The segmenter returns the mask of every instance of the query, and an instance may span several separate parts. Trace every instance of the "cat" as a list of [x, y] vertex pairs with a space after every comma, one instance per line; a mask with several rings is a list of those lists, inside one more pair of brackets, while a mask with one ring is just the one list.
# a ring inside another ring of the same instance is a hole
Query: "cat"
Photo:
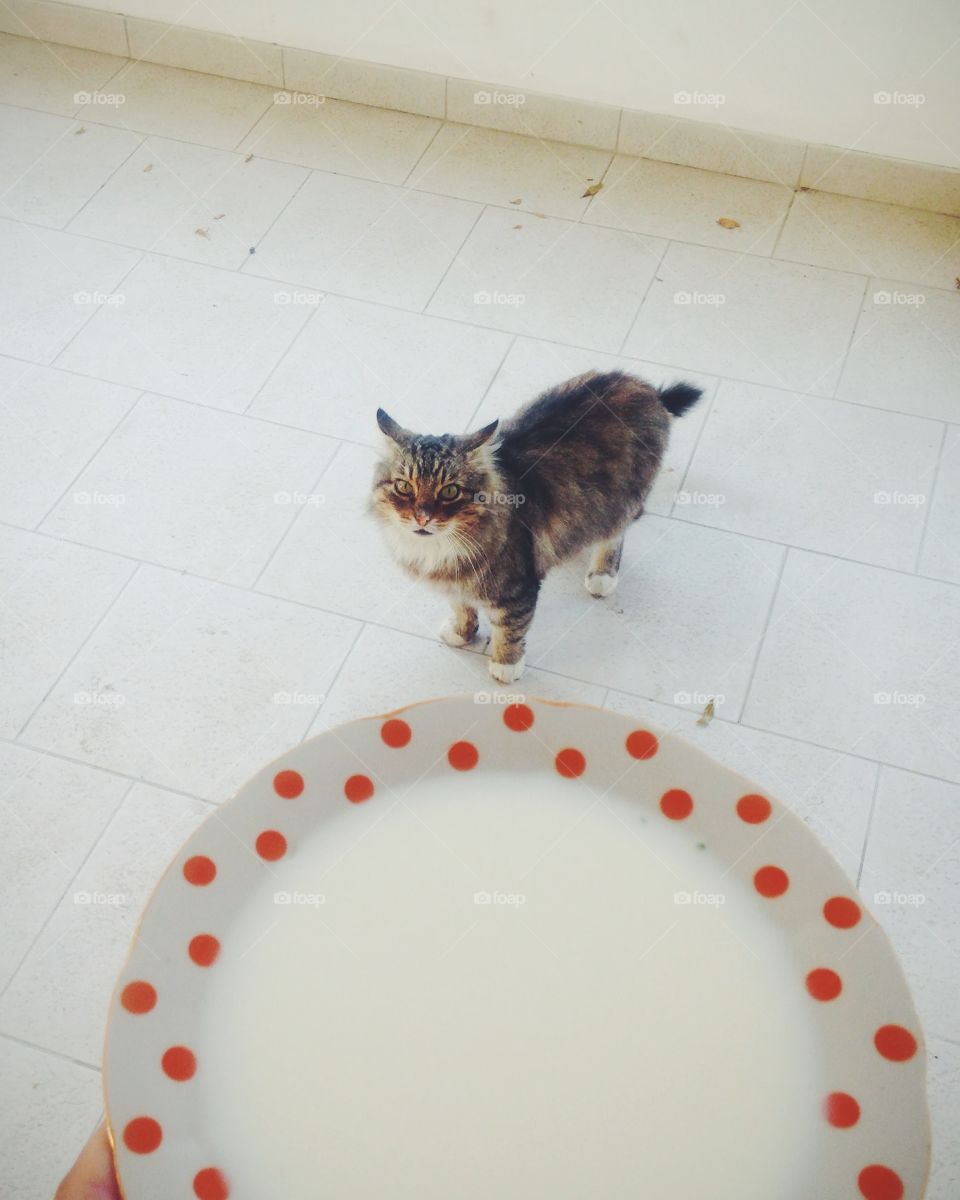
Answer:
[[472, 433], [434, 436], [410, 432], [379, 408], [376, 420], [385, 438], [383, 455], [375, 470], [370, 508], [381, 523], [394, 557], [408, 574], [443, 589], [450, 597], [454, 611], [440, 632], [445, 643], [459, 648], [472, 642], [478, 633], [478, 607], [486, 610], [492, 626], [490, 673], [499, 683], [514, 683], [523, 673], [525, 639], [533, 619], [541, 583], [550, 569], [589, 547], [592, 551], [584, 585], [593, 597], [608, 597], [617, 585], [625, 529], [640, 516], [667, 447], [671, 422], [698, 402], [702, 390], [682, 381], [662, 390], [622, 371], [588, 372], [544, 392], [504, 422], [495, 421]]

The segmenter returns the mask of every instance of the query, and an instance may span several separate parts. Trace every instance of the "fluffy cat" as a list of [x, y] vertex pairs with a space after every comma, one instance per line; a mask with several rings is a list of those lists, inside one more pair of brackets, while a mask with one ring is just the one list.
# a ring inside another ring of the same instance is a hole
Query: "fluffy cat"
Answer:
[[377, 410], [378, 427], [386, 437], [383, 456], [375, 470], [371, 508], [381, 522], [396, 560], [411, 575], [446, 591], [454, 610], [440, 634], [450, 646], [464, 646], [476, 638], [479, 607], [486, 611], [492, 624], [490, 674], [501, 683], [514, 683], [523, 672], [525, 638], [533, 618], [541, 582], [551, 568], [589, 547], [592, 551], [584, 585], [596, 598], [610, 595], [617, 583], [625, 529], [640, 516], [667, 446], [671, 422], [700, 399], [701, 389], [682, 382], [660, 390], [630, 374], [589, 372], [550, 389], [508, 419], [467, 434], [421, 435], [402, 428], [382, 409]]

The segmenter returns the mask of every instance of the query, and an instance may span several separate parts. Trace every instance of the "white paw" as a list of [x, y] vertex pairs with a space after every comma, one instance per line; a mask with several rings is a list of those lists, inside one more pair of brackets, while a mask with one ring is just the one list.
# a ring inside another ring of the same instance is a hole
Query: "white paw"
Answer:
[[601, 598], [609, 596], [616, 588], [618, 581], [618, 576], [605, 573], [588, 573], [585, 579], [585, 585], [588, 592], [595, 597]]
[[509, 664], [492, 661], [489, 664], [489, 672], [494, 679], [503, 684], [509, 684], [517, 681], [522, 676], [525, 665], [525, 660], [522, 656], [518, 662]]
[[455, 648], [462, 648], [468, 644], [468, 639], [464, 638], [457, 630], [455, 626], [452, 618], [448, 618], [441, 627], [439, 631], [440, 638], [449, 646]]

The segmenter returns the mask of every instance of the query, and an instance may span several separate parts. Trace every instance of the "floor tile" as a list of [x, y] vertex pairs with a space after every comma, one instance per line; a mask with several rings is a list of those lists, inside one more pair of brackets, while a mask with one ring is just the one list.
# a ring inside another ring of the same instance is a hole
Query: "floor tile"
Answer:
[[[589, 223], [748, 253], [770, 255], [794, 193], [785, 186], [656, 161], [618, 156], [605, 176], [602, 189], [591, 202], [584, 220]], [[738, 221], [739, 227], [732, 230], [717, 224], [723, 217]]]
[[549, 342], [519, 338], [511, 349], [489, 392], [471, 424], [477, 428], [498, 417], [505, 418], [547, 389], [566, 379], [590, 370], [621, 370], [636, 374], [659, 387], [682, 378], [701, 387], [706, 395], [683, 418], [674, 422], [662, 468], [646, 501], [646, 512], [668, 515], [708, 411], [716, 381], [712, 378], [679, 368], [675, 369], [619, 356], [607, 355]]
[[102, 1054], [105, 1022], [112, 991], [144, 907], [160, 874], [194, 828], [214, 811], [200, 801], [137, 783], [114, 816], [96, 848], [74, 881], [0, 1002], [0, 1030], [85, 1062], [98, 1065]]
[[[579, 684], [542, 671], [530, 670], [517, 685], [504, 689], [491, 680], [484, 655], [449, 648], [436, 639], [432, 640], [367, 625], [356, 643], [311, 729], [312, 735], [344, 721], [392, 710], [406, 703], [459, 693], [473, 693], [478, 706], [503, 704], [510, 700], [531, 696], [598, 705], [603, 697], [603, 687]], [[390, 663], [390, 671], [384, 671], [384, 663]]]
[[235, 269], [245, 262], [253, 245], [262, 237], [308, 175], [304, 168], [207, 148], [151, 136], [72, 222], [71, 231], [199, 262]]
[[703, 694], [724, 696], [734, 719], [739, 714], [783, 555], [781, 547], [648, 515], [632, 526], [627, 536], [619, 586], [612, 596], [600, 602], [587, 593], [583, 584], [585, 562], [573, 562], [554, 571], [545, 583], [529, 640], [528, 662], [533, 666], [657, 699]]
[[[71, 668], [69, 680], [54, 688], [28, 726], [23, 739], [30, 744], [149, 779], [157, 784], [218, 800], [230, 794], [259, 767], [301, 739], [325, 691], [347, 653], [358, 628], [356, 622], [144, 565]], [[75, 703], [77, 693], [113, 699], [111, 703]]]
[[960, 583], [960, 429], [951, 425], [947, 430], [940, 467], [928, 517], [924, 543], [918, 570], [923, 574]]
[[316, 503], [304, 503], [294, 524], [257, 584], [258, 591], [433, 638], [447, 614], [447, 603], [440, 593], [406, 576], [394, 561], [376, 519], [366, 511], [376, 455], [372, 448], [343, 444], [322, 479]]
[[77, 115], [124, 128], [224, 149], [233, 149], [272, 103], [275, 91], [267, 86], [139, 61], [128, 61], [103, 90], [124, 100], [117, 104], [91, 103]]
[[337, 437], [373, 444], [379, 441], [374, 414], [381, 404], [404, 426], [429, 433], [464, 430], [496, 372], [511, 341], [508, 334], [327, 295], [248, 410], [252, 414]]
[[[251, 586], [294, 517], [290, 497], [310, 493], [337, 445], [328, 439], [160, 397], [145, 396], [94, 458], [44, 524], [44, 532], [228, 583]], [[103, 497], [103, 503], [91, 502], [91, 497]]]
[[135, 251], [0, 219], [0, 252], [4, 265], [4, 286], [0, 301], [0, 353], [48, 364], [104, 303], [115, 303], [114, 289], [141, 256]]
[[511, 206], [522, 212], [577, 219], [586, 212], [589, 201], [582, 193], [601, 179], [611, 159], [609, 152], [561, 143], [536, 140], [515, 134], [450, 123], [441, 129], [409, 179], [409, 186], [504, 207]]
[[360, 178], [396, 184], [403, 182], [440, 127], [440, 122], [432, 118], [302, 93], [282, 92], [239, 146], [242, 152]]
[[960, 297], [942, 291], [909, 286], [882, 279], [869, 280], [866, 297], [837, 392], [838, 397], [871, 406], [956, 422], [960, 404]]
[[0, 773], [3, 779], [0, 795], [0, 906], [4, 914], [4, 937], [0, 947], [0, 991], [7, 983], [131, 785], [127, 780], [18, 746], [0, 742]]
[[256, 250], [257, 254], [244, 271], [416, 311], [423, 309], [474, 224], [481, 208], [465, 201], [427, 195], [370, 181], [317, 172], [312, 175]]
[[102, 1087], [99, 1072], [0, 1037], [0, 1158], [4, 1164], [6, 1200], [38, 1200], [53, 1195], [59, 1183], [92, 1131], [103, 1108]]
[[617, 352], [653, 276], [666, 243], [629, 233], [487, 208], [428, 306], [428, 312], [515, 332], [554, 339], [602, 351]]
[[[132, 563], [92, 550], [9, 528], [0, 528], [0, 615], [7, 635], [0, 642], [0, 675], [5, 681], [0, 693], [0, 737], [14, 737], [66, 667], [134, 572]], [[69, 671], [62, 684], [72, 697], [79, 686]]]
[[779, 258], [951, 289], [960, 271], [960, 218], [823, 192], [811, 191], [797, 193], [775, 254]]
[[863, 870], [862, 890], [872, 910], [889, 934], [905, 964], [924, 1028], [930, 1034], [960, 1039], [960, 1017], [956, 1003], [956, 985], [960, 952], [960, 915], [955, 901], [960, 884], [960, 844], [957, 815], [960, 810], [960, 787], [902, 771], [882, 769]]
[[685, 361], [697, 369], [745, 379], [752, 382], [832, 395], [860, 306], [865, 281], [858, 276], [675, 243], [668, 250], [624, 348], [625, 353], [658, 361]]
[[3, 215], [54, 228], [62, 228], [136, 148], [140, 140], [140, 135], [104, 126], [82, 123], [65, 117], [0, 105], [0, 165], [4, 180], [1, 202]]
[[[747, 778], [760, 789], [789, 806], [811, 828], [855, 883], [863, 854], [878, 769], [874, 763], [776, 735], [767, 734], [717, 717], [704, 727], [693, 712], [611, 691], [603, 703], [610, 709], [631, 714], [678, 735]], [[702, 709], [711, 697], [702, 695], [695, 698]], [[716, 713], [723, 713], [728, 705], [715, 700]]]
[[59, 360], [59, 367], [230, 411], [242, 411], [286, 350], [313, 307], [291, 302], [291, 289], [214, 268], [161, 257], [147, 256], [123, 284], [121, 304], [105, 304]]
[[960, 739], [955, 716], [960, 697], [960, 643], [956, 640], [960, 614], [960, 587], [791, 549], [745, 710], [746, 723], [960, 782]]
[[101, 53], [0, 33], [0, 62], [4, 63], [0, 75], [0, 102], [66, 115], [76, 112], [82, 103], [85, 93], [93, 92], [117, 73], [125, 64], [125, 59]]
[[138, 394], [131, 390], [10, 359], [0, 359], [0, 520], [31, 528], [38, 524], [134, 403]]
[[783, 391], [724, 381], [720, 386], [674, 511], [686, 520], [908, 571], [913, 570], [943, 431], [939, 423]]
[[955, 1134], [955, 1116], [960, 1107], [960, 1045], [937, 1038], [928, 1038], [928, 1092], [933, 1128], [933, 1143], [931, 1173], [925, 1200], [953, 1200], [960, 1190], [960, 1151]]

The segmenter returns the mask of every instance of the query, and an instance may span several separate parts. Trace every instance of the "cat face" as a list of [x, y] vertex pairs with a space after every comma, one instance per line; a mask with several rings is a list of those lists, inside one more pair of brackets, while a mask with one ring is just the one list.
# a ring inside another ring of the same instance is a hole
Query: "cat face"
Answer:
[[495, 490], [495, 469], [490, 445], [497, 428], [497, 421], [472, 434], [432, 436], [416, 434], [402, 428], [382, 410], [378, 410], [378, 425], [387, 438], [385, 452], [374, 477], [373, 510], [386, 524], [394, 547], [405, 559], [451, 558], [463, 551], [474, 527], [487, 509], [486, 497]]

